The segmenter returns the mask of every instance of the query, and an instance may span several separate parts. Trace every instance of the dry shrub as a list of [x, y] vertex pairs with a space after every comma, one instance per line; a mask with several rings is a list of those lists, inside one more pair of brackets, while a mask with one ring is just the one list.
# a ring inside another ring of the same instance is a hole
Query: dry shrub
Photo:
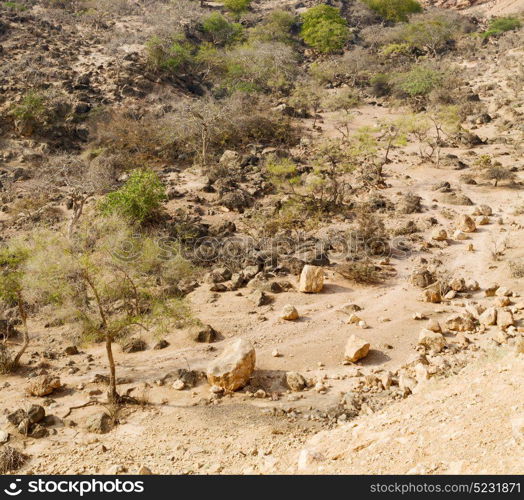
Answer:
[[24, 465], [28, 457], [20, 452], [14, 448], [10, 446], [4, 446], [0, 451], [0, 474], [4, 475], [9, 472], [13, 472], [17, 470]]
[[389, 252], [389, 238], [386, 227], [380, 218], [364, 206], [361, 206], [357, 213], [357, 216], [355, 220], [356, 226], [350, 235], [355, 239], [357, 246], [357, 253], [364, 252], [366, 256], [373, 255], [381, 255], [386, 256]]
[[243, 93], [237, 93], [229, 97], [219, 100], [210, 97], [197, 100], [185, 99], [180, 101], [174, 110], [161, 116], [146, 115], [142, 117], [123, 112], [115, 113], [93, 122], [95, 141], [94, 146], [104, 148], [108, 154], [112, 154], [117, 162], [128, 169], [139, 168], [152, 161], [175, 160], [201, 161], [206, 164], [208, 159], [219, 156], [226, 149], [236, 149], [255, 143], [278, 145], [292, 143], [298, 138], [289, 118], [271, 109], [271, 103], [267, 97]]
[[360, 284], [376, 284], [382, 282], [383, 278], [378, 269], [371, 261], [365, 260], [367, 261], [357, 261], [348, 263], [340, 264], [335, 267], [335, 271], [345, 278]]

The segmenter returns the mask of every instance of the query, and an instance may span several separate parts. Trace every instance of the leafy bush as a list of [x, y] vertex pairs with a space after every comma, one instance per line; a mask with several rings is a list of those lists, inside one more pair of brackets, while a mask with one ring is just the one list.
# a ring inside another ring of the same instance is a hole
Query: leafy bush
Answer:
[[410, 71], [403, 73], [397, 75], [394, 80], [394, 87], [397, 92], [412, 97], [417, 97], [426, 96], [441, 83], [443, 77], [441, 73], [428, 67], [418, 65], [413, 67]]
[[44, 95], [35, 91], [31, 91], [25, 94], [20, 103], [13, 106], [10, 113], [12, 116], [26, 125], [36, 126], [45, 124], [49, 114], [49, 111], [46, 99]]
[[332, 53], [341, 50], [349, 39], [350, 35], [346, 20], [340, 14], [339, 9], [326, 5], [322, 4], [311, 8], [302, 14], [302, 22], [301, 35], [306, 44], [323, 53]]
[[247, 11], [252, 1], [253, 0], [224, 0], [223, 3], [224, 7], [231, 12], [237, 15], [241, 14], [243, 12]]
[[187, 68], [193, 59], [191, 45], [181, 36], [162, 38], [158, 36], [153, 36], [146, 44], [147, 56], [148, 64], [154, 69], [158, 70], [179, 71]]
[[101, 202], [99, 207], [102, 213], [107, 214], [116, 213], [126, 217], [135, 222], [142, 223], [154, 217], [159, 211], [163, 202], [166, 198], [164, 185], [158, 177], [153, 171], [139, 169], [132, 172], [129, 178], [126, 182], [123, 187], [116, 191], [109, 193]]
[[387, 20], [397, 22], [406, 22], [410, 14], [422, 12], [422, 6], [415, 0], [362, 0], [366, 5], [376, 12], [382, 17]]
[[266, 91], [279, 91], [290, 85], [296, 76], [298, 71], [296, 54], [290, 46], [279, 42], [267, 42], [255, 41], [255, 42], [234, 47], [225, 51], [219, 51], [206, 47], [202, 47], [197, 57], [197, 61], [208, 69], [209, 78], [219, 87], [230, 93], [237, 91], [249, 92]]
[[277, 187], [287, 185], [292, 186], [300, 182], [300, 176], [297, 170], [297, 166], [290, 158], [280, 158], [274, 155], [270, 155], [266, 160], [265, 167], [270, 177], [272, 183]]
[[433, 12], [429, 12], [410, 17], [410, 22], [398, 28], [398, 37], [399, 41], [409, 44], [411, 47], [428, 52], [434, 55], [442, 51], [462, 33], [468, 32], [472, 30], [472, 25], [467, 19], [455, 13], [437, 11]]
[[278, 9], [271, 12], [263, 22], [250, 29], [249, 34], [250, 40], [258, 40], [264, 42], [278, 42], [288, 44], [294, 43], [294, 40], [292, 30], [297, 20], [295, 15], [287, 11]]
[[241, 24], [229, 22], [224, 16], [217, 12], [214, 12], [207, 16], [202, 22], [202, 28], [204, 32], [210, 36], [213, 43], [220, 45], [226, 45], [237, 41], [241, 36], [243, 29]]
[[504, 17], [496, 18], [491, 20], [488, 25], [488, 29], [481, 36], [486, 39], [490, 37], [495, 37], [500, 35], [505, 32], [514, 30], [520, 28], [522, 25], [521, 21], [515, 17], [507, 16], [509, 17]]

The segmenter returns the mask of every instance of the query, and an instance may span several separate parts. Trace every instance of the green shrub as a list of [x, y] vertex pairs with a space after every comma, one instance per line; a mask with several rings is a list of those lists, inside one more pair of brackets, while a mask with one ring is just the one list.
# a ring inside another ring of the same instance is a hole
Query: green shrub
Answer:
[[171, 71], [178, 71], [188, 67], [193, 60], [192, 49], [191, 45], [181, 37], [176, 37], [165, 39], [154, 35], [146, 44], [148, 64], [153, 68]]
[[48, 110], [45, 97], [41, 94], [34, 91], [29, 91], [22, 99], [20, 103], [12, 107], [11, 111], [11, 115], [15, 117], [15, 118], [24, 122], [29, 122], [40, 123], [44, 121], [47, 115]]
[[440, 72], [424, 66], [415, 66], [409, 72], [398, 74], [394, 80], [394, 88], [401, 93], [408, 95], [410, 97], [415, 97], [426, 96], [442, 82], [443, 78], [442, 74]]
[[164, 185], [158, 177], [157, 174], [150, 170], [137, 169], [133, 171], [123, 187], [116, 191], [109, 193], [101, 202], [99, 206], [101, 212], [107, 215], [115, 213], [119, 214], [139, 223], [142, 223], [153, 218], [160, 210], [162, 203], [166, 198]]
[[26, 11], [27, 9], [28, 8], [24, 5], [13, 1], [5, 1], [7, 2], [2, 2], [2, 6], [3, 6], [10, 9], [18, 11]]
[[332, 53], [341, 50], [350, 37], [350, 33], [346, 21], [340, 14], [339, 9], [327, 5], [321, 4], [307, 10], [302, 16], [303, 25], [302, 23], [301, 35], [306, 44], [323, 53]]
[[295, 15], [287, 11], [278, 9], [271, 12], [263, 22], [249, 30], [249, 38], [252, 40], [256, 40], [266, 42], [277, 42], [289, 44], [293, 43], [294, 39], [291, 31], [297, 20]]
[[470, 31], [472, 27], [468, 20], [449, 12], [429, 12], [423, 14], [412, 16], [410, 22], [398, 28], [396, 37], [399, 42], [406, 43], [410, 46], [417, 49], [430, 52], [433, 56], [449, 47], [449, 43], [456, 39], [460, 34]]
[[230, 23], [224, 16], [217, 12], [214, 12], [207, 16], [202, 23], [202, 28], [204, 32], [210, 36], [214, 44], [222, 45], [226, 45], [234, 42], [240, 38], [243, 30], [242, 26], [238, 23]]
[[248, 92], [269, 91], [279, 91], [289, 86], [295, 78], [298, 71], [297, 58], [295, 53], [289, 45], [277, 42], [267, 42], [255, 41], [255, 42], [236, 46], [226, 51], [219, 51], [213, 48], [202, 46], [196, 60], [207, 69], [209, 79], [230, 94], [236, 91]]
[[382, 17], [387, 20], [397, 22], [406, 22], [410, 14], [422, 12], [422, 6], [415, 0], [362, 0], [366, 5], [376, 12]]
[[290, 158], [279, 158], [274, 155], [270, 155], [265, 162], [265, 166], [268, 173], [273, 184], [278, 187], [285, 185], [294, 185], [300, 183], [300, 176], [297, 170], [296, 164]]
[[247, 11], [252, 1], [253, 0], [224, 0], [223, 3], [224, 7], [231, 12], [237, 15], [241, 14], [243, 12]]
[[521, 21], [515, 17], [507, 16], [509, 17], [502, 17], [493, 19], [489, 22], [488, 26], [488, 30], [482, 34], [483, 38], [495, 37], [505, 32], [514, 30], [520, 28], [522, 25]]

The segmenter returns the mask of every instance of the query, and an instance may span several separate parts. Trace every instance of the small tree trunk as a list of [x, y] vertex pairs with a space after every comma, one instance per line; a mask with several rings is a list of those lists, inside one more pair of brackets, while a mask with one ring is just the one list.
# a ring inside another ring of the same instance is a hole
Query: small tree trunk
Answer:
[[23, 342], [22, 346], [16, 355], [13, 361], [13, 367], [17, 367], [23, 354], [24, 354], [29, 344], [29, 333], [27, 323], [27, 314], [25, 310], [23, 303], [23, 299], [20, 292], [18, 294], [18, 307], [21, 318], [23, 325]]
[[108, 360], [109, 370], [109, 379], [108, 400], [115, 403], [119, 401], [120, 398], [117, 392], [116, 385], [116, 371], [114, 359], [112, 349], [112, 341], [110, 333], [106, 333], [106, 352]]

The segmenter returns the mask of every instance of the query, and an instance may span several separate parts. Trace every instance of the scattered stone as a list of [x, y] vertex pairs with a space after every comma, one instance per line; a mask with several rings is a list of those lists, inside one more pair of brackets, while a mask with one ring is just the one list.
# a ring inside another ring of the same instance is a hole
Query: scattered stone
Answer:
[[103, 412], [98, 412], [88, 418], [85, 425], [86, 429], [90, 432], [101, 434], [107, 433], [111, 430], [113, 426], [112, 421], [110, 417], [107, 413]]
[[506, 343], [508, 338], [507, 334], [503, 331], [502, 330], [498, 330], [493, 333], [491, 337], [496, 343], [500, 344], [504, 344]]
[[27, 393], [32, 396], [41, 397], [46, 396], [52, 393], [57, 389], [61, 388], [61, 383], [59, 378], [49, 375], [42, 375], [35, 377], [31, 380], [26, 388]]
[[465, 312], [461, 314], [455, 314], [447, 318], [445, 324], [446, 328], [453, 331], [468, 332], [475, 330], [475, 320], [469, 313]]
[[78, 355], [79, 353], [78, 347], [74, 345], [70, 346], [69, 346], [64, 349], [64, 353], [67, 355]]
[[274, 349], [276, 350], [273, 350], [271, 354], [272, 354], [272, 357], [280, 357], [282, 356], [280, 352], [279, 353], [278, 349]]
[[10, 437], [9, 433], [6, 431], [0, 430], [0, 444], [4, 444], [8, 442]]
[[436, 333], [442, 333], [442, 329], [440, 323], [435, 319], [430, 319], [427, 324], [426, 327], [426, 329]]
[[437, 352], [441, 352], [447, 344], [445, 337], [441, 333], [432, 331], [428, 329], [424, 329], [419, 333], [418, 344], [423, 346], [432, 351]]
[[467, 289], [466, 284], [464, 278], [453, 278], [449, 283], [450, 288], [454, 291], [459, 292], [465, 292]]
[[502, 296], [504, 297], [497, 297], [494, 302], [496, 307], [506, 307], [510, 305], [511, 303], [511, 301], [509, 297], [508, 297]]
[[185, 389], [186, 386], [183, 380], [177, 379], [172, 385], [173, 389], [180, 391]]
[[466, 281], [466, 289], [471, 292], [478, 291], [480, 288], [479, 283], [475, 280], [474, 280], [471, 279]]
[[284, 306], [280, 315], [280, 318], [289, 321], [293, 321], [298, 319], [299, 318], [299, 314], [297, 310], [293, 305], [289, 304], [288, 304]]
[[524, 337], [520, 336], [515, 341], [515, 350], [517, 354], [524, 354]]
[[386, 390], [390, 388], [392, 384], [393, 376], [392, 378], [392, 373], [389, 371], [383, 371], [385, 372], [380, 372], [377, 376], [383, 387]]
[[423, 293], [422, 298], [425, 302], [434, 303], [441, 303], [442, 301], [442, 297], [440, 291], [433, 288], [429, 289], [425, 289]]
[[428, 319], [426, 315], [422, 313], [418, 312], [417, 312], [413, 314], [412, 317], [415, 320], [424, 320]]
[[170, 345], [168, 341], [164, 339], [160, 339], [154, 346], [153, 349], [156, 350], [161, 350], [166, 348]]
[[343, 306], [338, 310], [344, 313], [350, 315], [354, 313], [362, 310], [362, 308], [356, 304], [354, 304], [350, 303]]
[[487, 225], [491, 222], [490, 221], [489, 217], [483, 216], [479, 217], [478, 217], [476, 221], [476, 224], [480, 226], [483, 225]]
[[431, 237], [434, 240], [439, 241], [443, 241], [447, 240], [448, 236], [446, 230], [437, 228], [433, 230]]
[[509, 297], [513, 294], [512, 293], [507, 287], [498, 287], [495, 292], [495, 296], [502, 297]]
[[478, 216], [491, 216], [493, 212], [492, 213], [492, 208], [487, 205], [480, 205], [474, 208], [473, 215]]
[[453, 239], [458, 241], [462, 241], [468, 239], [468, 236], [464, 232], [460, 230], [456, 230], [453, 234]]
[[137, 474], [140, 475], [153, 475], [152, 471], [147, 467], [146, 466], [142, 466], [138, 469]]
[[271, 304], [273, 301], [273, 297], [272, 297], [265, 292], [261, 290], [257, 290], [251, 295], [251, 299], [254, 304], [258, 307]]
[[7, 415], [7, 420], [15, 427], [19, 425], [23, 420], [27, 418], [27, 412], [23, 409], [17, 409], [17, 410]]
[[244, 339], [238, 339], [224, 350], [221, 356], [211, 363], [207, 370], [207, 378], [210, 384], [220, 387], [230, 391], [234, 391], [246, 385], [255, 368], [256, 356], [255, 350], [251, 343]]
[[29, 409], [27, 413], [27, 415], [31, 423], [38, 423], [44, 419], [46, 415], [45, 410], [42, 406], [38, 405], [32, 405]]
[[300, 278], [299, 287], [299, 291], [305, 293], [317, 293], [322, 291], [324, 282], [324, 272], [322, 267], [319, 267], [310, 265], [306, 265], [302, 270]]
[[417, 381], [413, 378], [404, 373], [401, 373], [399, 377], [399, 385], [400, 389], [404, 392], [404, 395], [408, 395], [413, 392], [417, 384]]
[[300, 373], [296, 372], [287, 372], [285, 376], [285, 381], [290, 390], [297, 392], [299, 392], [303, 390], [307, 387], [307, 383], [304, 377]]
[[193, 337], [194, 341], [202, 343], [212, 343], [219, 339], [219, 334], [211, 325], [207, 325], [202, 328], [198, 328], [194, 333]]
[[472, 233], [476, 231], [476, 227], [475, 223], [471, 217], [467, 215], [464, 214], [460, 216], [457, 224], [457, 228], [462, 231], [466, 233]]
[[347, 322], [347, 324], [359, 324], [362, 320], [359, 316], [355, 314], [351, 314], [348, 319]]
[[427, 269], [423, 268], [421, 269], [417, 269], [412, 272], [410, 279], [411, 283], [415, 286], [421, 288], [425, 288], [431, 285], [435, 282], [435, 278], [434, 274]]
[[496, 292], [499, 287], [499, 285], [497, 284], [490, 284], [485, 290], [485, 296], [487, 297], [491, 297], [495, 296]]
[[345, 351], [345, 360], [353, 363], [367, 356], [369, 352], [370, 348], [370, 343], [354, 335], [352, 335], [348, 340], [346, 344]]
[[513, 315], [510, 311], [503, 309], [498, 309], [497, 312], [497, 318], [496, 323], [500, 328], [505, 329], [509, 327], [514, 325], [514, 320]]
[[49, 434], [48, 430], [43, 426], [39, 424], [34, 424], [29, 430], [28, 435], [33, 438], [39, 439], [45, 437]]
[[482, 325], [487, 326], [496, 325], [497, 323], [497, 310], [493, 307], [489, 307], [480, 315], [479, 319], [479, 323]]
[[147, 344], [141, 339], [132, 339], [125, 343], [122, 347], [122, 352], [128, 353], [132, 353], [144, 351], [147, 349]]

